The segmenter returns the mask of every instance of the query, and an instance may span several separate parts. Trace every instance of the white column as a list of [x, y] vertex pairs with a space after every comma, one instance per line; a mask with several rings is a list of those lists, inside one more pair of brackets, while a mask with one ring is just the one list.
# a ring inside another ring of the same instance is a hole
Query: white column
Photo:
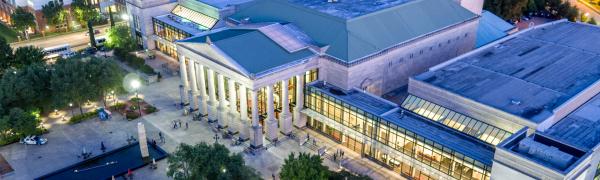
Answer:
[[197, 80], [199, 85], [199, 92], [198, 99], [199, 109], [199, 113], [202, 115], [206, 115], [208, 114], [208, 110], [207, 103], [208, 97], [206, 93], [206, 84], [204, 70], [204, 66], [199, 64], [197, 64], [196, 69]]
[[253, 90], [251, 94], [252, 112], [251, 116], [252, 120], [253, 138], [251, 143], [251, 147], [254, 148], [258, 148], [262, 147], [263, 143], [263, 138], [262, 127], [259, 122], [258, 107], [258, 90]]
[[237, 110], [237, 92], [235, 88], [235, 84], [234, 80], [230, 78], [229, 80], [228, 78], [228, 82], [229, 98], [230, 96], [229, 103], [229, 112], [228, 123], [226, 123], [230, 126], [228, 128], [229, 133], [234, 134], [238, 132], [239, 123], [239, 116]]
[[187, 75], [187, 70], [185, 62], [185, 56], [181, 55], [179, 56], [180, 68], [180, 74], [181, 84], [183, 87], [183, 88], [180, 92], [181, 102], [185, 104], [187, 102], [186, 95], [188, 88], [189, 90], [189, 85]]
[[305, 115], [301, 113], [302, 108], [303, 110], [304, 98], [304, 75], [302, 74], [296, 76], [296, 105], [294, 111], [294, 126], [298, 127], [299, 128], [304, 128], [306, 125], [306, 119]]
[[208, 69], [208, 78], [209, 96], [209, 100], [207, 103], [209, 107], [208, 118], [209, 122], [213, 122], [216, 121], [218, 116], [216, 115], [218, 114], [217, 109], [217, 103], [216, 96], [214, 71], [212, 69]]
[[239, 84], [240, 104], [240, 118], [241, 125], [239, 129], [240, 133], [240, 139], [245, 140], [249, 139], [250, 133], [251, 123], [249, 123], [248, 115], [247, 111], [248, 109], [247, 102], [247, 92], [246, 87], [241, 84]]
[[217, 108], [218, 116], [217, 120], [219, 129], [222, 129], [227, 127], [227, 116], [228, 112], [226, 107], [227, 103], [226, 101], [225, 82], [224, 77], [222, 74], [218, 74], [217, 78], [218, 82], [217, 81], [218, 88], [219, 100], [219, 104]]
[[181, 55], [179, 56], [180, 68], [180, 75], [182, 83], [183, 87], [184, 85], [185, 90], [187, 90], [189, 89], [189, 85], [188, 81], [186, 65], [185, 61], [185, 56]]
[[267, 91], [266, 90], [267, 98], [267, 134], [266, 136], [269, 141], [277, 141], [278, 129], [277, 119], [275, 118], [274, 107], [273, 86], [274, 85], [269, 85], [266, 87]]
[[290, 116], [289, 103], [288, 94], [289, 96], [288, 87], [288, 80], [286, 79], [284, 80], [283, 80], [281, 85], [282, 97], [282, 112], [280, 116], [280, 120], [282, 121], [281, 128], [281, 132], [285, 135], [290, 135], [292, 132], [292, 117]]
[[195, 96], [198, 94], [197, 81], [196, 76], [195, 63], [194, 61], [190, 59], [189, 64], [189, 69], [188, 73], [190, 74], [191, 93], [189, 103], [190, 101], [190, 108], [193, 109], [197, 109], [198, 107]]

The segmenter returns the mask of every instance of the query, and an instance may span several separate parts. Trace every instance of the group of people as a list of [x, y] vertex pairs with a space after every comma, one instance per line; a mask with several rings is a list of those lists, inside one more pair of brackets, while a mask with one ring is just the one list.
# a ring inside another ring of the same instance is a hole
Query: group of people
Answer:
[[[172, 120], [172, 125], [173, 129], [178, 129], [178, 128], [182, 127], [182, 123], [181, 120], [177, 119], [178, 120]], [[188, 122], [185, 122], [185, 129], [187, 130], [189, 126]]]
[[344, 156], [344, 151], [340, 149], [338, 149], [333, 155], [333, 160], [336, 161], [339, 159], [342, 160]]

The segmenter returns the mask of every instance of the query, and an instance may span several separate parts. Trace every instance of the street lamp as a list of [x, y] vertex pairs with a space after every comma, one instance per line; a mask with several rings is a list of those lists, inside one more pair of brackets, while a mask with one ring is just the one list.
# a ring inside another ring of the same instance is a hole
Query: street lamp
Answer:
[[216, 132], [213, 138], [214, 140], [215, 138], [215, 143], [218, 143], [218, 139], [220, 139], [217, 133]]
[[74, 116], [73, 108], [71, 107], [73, 107], [73, 103], [69, 103], [69, 105], [71, 112], [71, 116]]
[[132, 81], [131, 82], [131, 86], [135, 91], [136, 99], [140, 115], [141, 116], [142, 114], [140, 104], [140, 100], [138, 96], [139, 92], [138, 94], [139, 86], [140, 88], [141, 84], [139, 80], [134, 80]]

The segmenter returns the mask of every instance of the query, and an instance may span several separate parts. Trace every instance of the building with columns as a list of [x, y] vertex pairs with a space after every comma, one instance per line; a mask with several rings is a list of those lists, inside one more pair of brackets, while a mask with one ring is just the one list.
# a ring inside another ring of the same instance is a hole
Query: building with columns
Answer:
[[[379, 97], [407, 85], [409, 77], [425, 71], [429, 68], [473, 49], [481, 11], [480, 1], [415, 0], [388, 0], [381, 2], [350, 0], [332, 2], [309, 0], [256, 0], [236, 6], [235, 12], [223, 20], [226, 26], [213, 28], [175, 42], [181, 77], [180, 93], [182, 104], [188, 105], [192, 112], [212, 123], [214, 127], [235, 137], [241, 141], [248, 141], [252, 148], [259, 149], [268, 143], [273, 143], [292, 133], [294, 129], [310, 129], [324, 134], [354, 151], [407, 177], [426, 179], [450, 179], [454, 178], [485, 179], [490, 178], [492, 148], [480, 144], [466, 136], [457, 134], [442, 127], [435, 126], [424, 130], [441, 133], [457, 140], [435, 144], [451, 154], [457, 154], [443, 172], [441, 166], [423, 162], [422, 154], [403, 155], [401, 159], [390, 159], [386, 153], [400, 153], [374, 139], [382, 122], [397, 121], [396, 118], [406, 118], [407, 122], [421, 123], [418, 116], [395, 113], [401, 108], [397, 105]], [[423, 143], [433, 143], [436, 134], [420, 135], [419, 147], [424, 147]], [[437, 11], [422, 11], [435, 5]], [[417, 128], [415, 124], [408, 123], [406, 128]]]

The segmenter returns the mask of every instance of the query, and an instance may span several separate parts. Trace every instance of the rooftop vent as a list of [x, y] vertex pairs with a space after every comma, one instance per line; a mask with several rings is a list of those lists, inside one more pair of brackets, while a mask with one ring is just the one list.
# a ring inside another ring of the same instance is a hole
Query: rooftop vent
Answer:
[[560, 169], [564, 169], [568, 167], [571, 163], [574, 158], [574, 156], [561, 151], [556, 147], [544, 145], [544, 144], [537, 142], [532, 138], [526, 138], [519, 142], [518, 151], [524, 154], [526, 154], [540, 160], [548, 162], [553, 165]]
[[330, 90], [329, 88], [329, 92], [330, 92], [335, 95], [343, 96], [347, 95], [346, 93], [341, 90], [335, 88], [331, 88]]
[[511, 104], [514, 105], [520, 105], [521, 103], [521, 101], [516, 99], [511, 99]]

